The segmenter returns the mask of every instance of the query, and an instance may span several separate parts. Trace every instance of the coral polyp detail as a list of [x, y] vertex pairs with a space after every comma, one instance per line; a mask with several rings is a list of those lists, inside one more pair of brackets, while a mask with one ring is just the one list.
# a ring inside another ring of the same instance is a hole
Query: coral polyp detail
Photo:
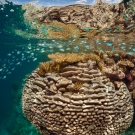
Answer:
[[[54, 69], [50, 72], [46, 72], [42, 75], [38, 73], [38, 69], [34, 71], [28, 78], [24, 87], [23, 91], [22, 102], [22, 106], [24, 114], [39, 131], [43, 135], [52, 135], [50, 134], [59, 135], [118, 135], [126, 130], [130, 125], [132, 121], [133, 117], [133, 103], [128, 89], [125, 83], [121, 79], [117, 80], [109, 78], [99, 67], [98, 61], [90, 58], [83, 61], [82, 59], [78, 60], [74, 60], [70, 61], [70, 58], [63, 57], [60, 59], [65, 59], [65, 63], [59, 68]], [[53, 60], [54, 64], [58, 60], [56, 56], [54, 59], [53, 55], [49, 55]], [[63, 64], [59, 58], [59, 65]], [[94, 53], [89, 56], [96, 56]], [[100, 58], [98, 54], [96, 58]], [[63, 55], [70, 55], [68, 54], [60, 54]], [[102, 62], [105, 67], [104, 61]], [[49, 67], [44, 69], [50, 69]], [[84, 55], [87, 56], [88, 54]]]

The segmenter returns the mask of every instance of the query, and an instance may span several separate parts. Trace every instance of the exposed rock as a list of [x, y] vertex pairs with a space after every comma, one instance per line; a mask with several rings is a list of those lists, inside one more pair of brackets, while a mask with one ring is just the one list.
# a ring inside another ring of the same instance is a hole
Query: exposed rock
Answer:
[[129, 5], [126, 9], [123, 2], [122, 2], [118, 4], [100, 3], [100, 2], [94, 5], [87, 5], [77, 4], [73, 5], [61, 6], [45, 7], [35, 6], [34, 3], [29, 3], [22, 6], [22, 8], [27, 11], [24, 14], [24, 16], [25, 20], [32, 24], [33, 27], [39, 30], [39, 37], [54, 38], [66, 39], [71, 38], [76, 38], [80, 37], [83, 38], [91, 36], [89, 37], [94, 37], [100, 33], [105, 32], [117, 33], [121, 32], [126, 34], [131, 32], [133, 27], [135, 27], [134, 23], [135, 13], [134, 3]]
[[[119, 12], [121, 12], [125, 10], [124, 6], [120, 6], [124, 3], [117, 4], [99, 3], [98, 3], [94, 5], [84, 5], [78, 4], [65, 6], [61, 6], [45, 7], [35, 6], [34, 3], [31, 3], [23, 5], [23, 9], [27, 10], [26, 11], [26, 13], [24, 15], [25, 19], [30, 21], [35, 20], [39, 21], [40, 22], [51, 22], [56, 20], [60, 22], [67, 23], [72, 23], [76, 24], [79, 28], [84, 29], [89, 27], [92, 28], [104, 28], [105, 26], [109, 27], [117, 16], [119, 16]], [[125, 11], [128, 12], [129, 9]]]
[[[50, 22], [55, 21], [57, 20], [58, 22], [69, 23], [77, 25], [80, 29], [84, 30], [86, 28], [93, 28], [95, 29], [100, 28], [104, 28], [107, 24], [108, 28], [114, 18], [114, 13], [116, 17], [116, 13], [118, 16], [119, 8], [119, 4], [111, 4], [104, 3], [93, 5], [83, 5], [79, 4], [64, 6], [65, 7], [60, 6], [48, 7], [38, 7], [33, 5], [35, 4], [31, 3], [29, 4], [23, 5], [23, 9], [26, 9], [26, 13], [24, 15], [25, 19], [29, 21], [36, 20], [40, 22]], [[115, 14], [114, 12], [113, 10], [115, 10]], [[34, 11], [33, 9], [34, 7]]]

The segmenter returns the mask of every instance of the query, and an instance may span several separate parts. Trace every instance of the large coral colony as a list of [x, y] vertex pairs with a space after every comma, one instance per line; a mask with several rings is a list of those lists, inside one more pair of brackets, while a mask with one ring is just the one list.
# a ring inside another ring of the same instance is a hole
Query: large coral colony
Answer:
[[27, 80], [23, 90], [22, 101], [22, 106], [24, 114], [39, 131], [43, 135], [118, 135], [126, 130], [131, 124], [133, 118], [134, 110], [135, 86], [135, 56], [124, 52], [119, 50], [109, 51], [103, 52], [97, 51], [87, 54], [82, 53], [52, 54], [47, 55], [51, 60], [47, 62], [42, 62], [36, 70], [34, 70]]
[[[68, 40], [72, 39], [87, 38], [90, 42], [91, 52], [83, 53], [69, 53], [49, 54], [50, 61], [46, 62], [41, 62], [38, 68], [32, 72], [30, 76], [27, 78], [26, 83], [23, 89], [22, 100], [22, 109], [24, 114], [28, 119], [37, 129], [42, 135], [118, 135], [124, 132], [131, 124], [133, 119], [135, 99], [135, 56], [120, 50], [123, 48], [129, 52], [132, 50], [134, 38], [135, 26], [134, 20], [135, 20], [135, 5], [134, 1], [127, 4], [125, 0], [119, 4], [112, 4], [102, 3], [101, 0], [98, 0], [96, 5], [86, 5], [78, 4], [61, 7], [62, 6], [44, 7], [40, 7], [36, 6], [32, 3], [23, 5], [23, 9], [26, 10], [24, 17], [26, 21], [30, 23], [32, 27], [38, 30], [36, 36], [38, 37], [56, 39], [64, 39]], [[103, 51], [93, 50], [98, 48], [94, 42], [98, 40], [102, 40], [98, 47], [102, 47]], [[109, 44], [107, 48], [105, 44], [107, 41], [115, 41], [114, 46]], [[127, 39], [130, 39], [130, 43], [125, 43]], [[107, 51], [112, 49], [114, 47], [113, 51]], [[112, 38], [113, 34], [116, 38]], [[106, 41], [104, 44], [102, 41]]]

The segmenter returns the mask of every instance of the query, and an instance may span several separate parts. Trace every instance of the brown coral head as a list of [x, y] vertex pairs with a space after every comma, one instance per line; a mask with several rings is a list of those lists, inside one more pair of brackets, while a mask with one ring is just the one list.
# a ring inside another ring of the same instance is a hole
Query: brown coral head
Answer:
[[[39, 130], [42, 135], [52, 135], [50, 134], [59, 135], [113, 135], [118, 135], [126, 130], [130, 125], [132, 121], [133, 117], [133, 105], [132, 101], [131, 96], [124, 82], [120, 81], [114, 82], [116, 83], [111, 82], [109, 78], [102, 73], [98, 68], [92, 69], [88, 66], [90, 61], [86, 61], [84, 62], [80, 61], [72, 64], [69, 63], [56, 72], [55, 71], [47, 73], [41, 75], [35, 70], [29, 77], [25, 85], [23, 90], [22, 103], [22, 108], [25, 115], [35, 127]], [[63, 59], [68, 63], [68, 57]], [[50, 68], [46, 68], [50, 70]]]

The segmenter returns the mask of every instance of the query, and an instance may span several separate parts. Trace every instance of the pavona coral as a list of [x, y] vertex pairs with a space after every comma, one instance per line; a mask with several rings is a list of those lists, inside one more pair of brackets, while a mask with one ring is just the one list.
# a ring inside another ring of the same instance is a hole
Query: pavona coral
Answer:
[[[133, 100], [131, 99], [135, 98], [135, 81], [134, 72], [135, 56], [130, 56], [124, 52], [117, 51], [113, 52], [101, 52], [95, 51], [95, 53], [87, 54], [52, 54], [48, 56], [53, 61], [40, 64], [39, 68], [32, 72], [32, 73], [28, 78], [25, 85], [23, 90], [22, 101], [22, 107], [24, 114], [35, 127], [39, 130], [42, 135], [118, 135], [126, 130], [131, 124], [133, 117], [134, 111]], [[107, 63], [107, 57], [111, 61]], [[114, 55], [115, 59], [112, 59]], [[130, 59], [126, 59], [128, 56]]]

